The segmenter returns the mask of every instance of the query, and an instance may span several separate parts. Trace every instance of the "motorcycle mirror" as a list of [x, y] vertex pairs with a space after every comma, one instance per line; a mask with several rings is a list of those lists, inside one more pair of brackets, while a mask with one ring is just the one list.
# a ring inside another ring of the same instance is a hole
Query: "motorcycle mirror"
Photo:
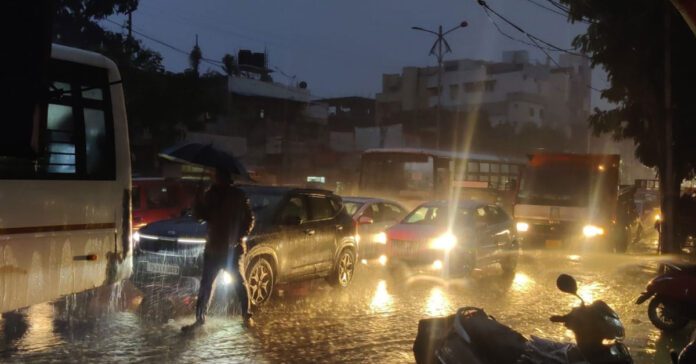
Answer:
[[577, 283], [575, 279], [571, 276], [566, 274], [561, 274], [557, 279], [556, 285], [560, 291], [570, 294], [577, 295]]

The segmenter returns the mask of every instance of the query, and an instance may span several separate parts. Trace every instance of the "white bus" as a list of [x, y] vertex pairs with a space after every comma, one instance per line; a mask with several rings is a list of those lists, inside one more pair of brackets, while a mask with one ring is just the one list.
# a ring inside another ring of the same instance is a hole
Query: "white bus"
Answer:
[[402, 202], [404, 205], [412, 207], [422, 202], [435, 199], [444, 200], [457, 196], [462, 199], [477, 199], [499, 204], [510, 211], [525, 160], [485, 154], [448, 152], [436, 150], [408, 148], [367, 149], [362, 155], [359, 182], [359, 195], [388, 198]]
[[[0, 312], [5, 312], [116, 282], [128, 277], [132, 270], [130, 191], [131, 187], [130, 157], [125, 107], [120, 75], [115, 63], [99, 54], [53, 44], [48, 71], [49, 93], [36, 109], [31, 131], [30, 154], [13, 153], [5, 148], [0, 158]], [[30, 120], [25, 124], [8, 130], [24, 137]]]

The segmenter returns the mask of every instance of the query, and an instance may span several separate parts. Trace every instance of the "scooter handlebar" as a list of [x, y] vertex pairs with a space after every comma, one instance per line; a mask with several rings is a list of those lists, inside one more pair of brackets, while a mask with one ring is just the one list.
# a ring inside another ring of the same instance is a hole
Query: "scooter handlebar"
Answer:
[[553, 315], [550, 317], [550, 321], [552, 322], [561, 323], [565, 323], [567, 320], [567, 316]]

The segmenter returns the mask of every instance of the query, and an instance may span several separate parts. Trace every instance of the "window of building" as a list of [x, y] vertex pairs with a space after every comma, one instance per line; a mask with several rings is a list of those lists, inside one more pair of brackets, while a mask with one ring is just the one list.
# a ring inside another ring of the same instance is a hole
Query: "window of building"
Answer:
[[539, 116], [542, 120], [544, 117], [544, 111], [543, 109], [539, 109]]
[[529, 110], [529, 115], [533, 117], [535, 114], [535, 109], [532, 107], [530, 107]]
[[449, 92], [451, 100], [455, 100], [458, 98], [459, 94], [459, 86], [458, 84], [454, 84], [449, 86]]
[[495, 88], [495, 85], [496, 81], [494, 80], [490, 80], [485, 82], [485, 91], [488, 92], [493, 92]]
[[438, 96], [438, 87], [428, 87], [427, 90], [428, 94], [431, 96]]
[[48, 101], [41, 109], [35, 133], [39, 142], [32, 157], [20, 157], [0, 156], [0, 178], [19, 179], [60, 179], [111, 180], [115, 179], [115, 158], [113, 124], [107, 69], [53, 59], [49, 66], [49, 75], [52, 81], [48, 95]]
[[452, 62], [445, 62], [444, 65], [444, 71], [446, 72], [457, 71], [459, 67], [459, 63], [455, 61], [450, 61]]

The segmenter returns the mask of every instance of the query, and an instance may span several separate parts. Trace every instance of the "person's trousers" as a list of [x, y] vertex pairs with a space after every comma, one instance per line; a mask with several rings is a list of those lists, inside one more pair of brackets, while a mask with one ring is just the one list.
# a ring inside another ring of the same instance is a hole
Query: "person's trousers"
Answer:
[[242, 316], [245, 318], [249, 316], [249, 302], [247, 289], [244, 283], [244, 279], [241, 273], [239, 262], [242, 253], [235, 250], [229, 260], [227, 256], [223, 254], [219, 255], [208, 254], [208, 252], [204, 253], [204, 264], [200, 284], [196, 309], [196, 320], [204, 323], [212, 296], [212, 291], [216, 277], [223, 268], [232, 276], [232, 284], [236, 293], [237, 297], [241, 304]]

